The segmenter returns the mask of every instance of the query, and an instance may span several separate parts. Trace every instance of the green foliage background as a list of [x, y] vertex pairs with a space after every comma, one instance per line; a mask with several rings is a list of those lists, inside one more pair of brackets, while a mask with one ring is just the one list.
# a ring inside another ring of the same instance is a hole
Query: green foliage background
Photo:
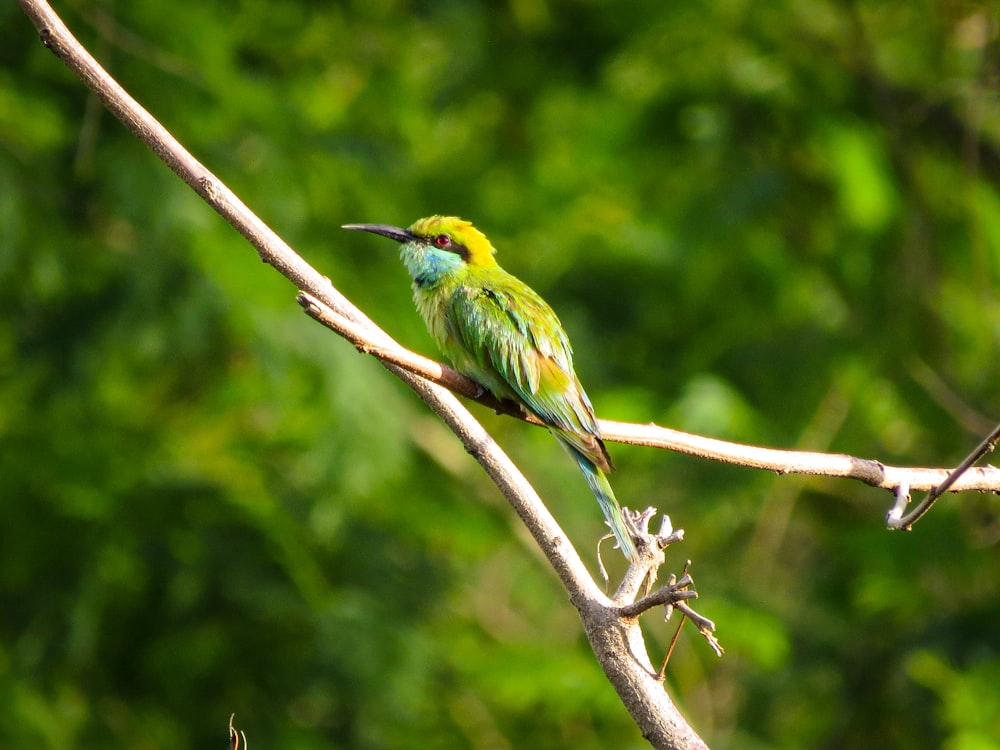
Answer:
[[[949, 465], [959, 461], [1000, 414], [997, 355], [1000, 338], [1000, 45], [995, 5], [901, 0], [407, 2], [399, 0], [225, 2], [76, 0], [56, 4], [72, 28], [122, 83], [314, 265], [405, 344], [433, 354], [392, 246], [337, 229], [344, 222], [406, 223], [432, 212], [470, 217], [500, 248], [500, 261], [550, 300], [574, 339], [580, 372], [601, 416], [667, 425], [749, 443], [850, 453], [896, 464]], [[11, 748], [221, 748], [231, 711], [256, 748], [642, 748], [645, 744], [591, 657], [574, 611], [495, 489], [416, 398], [378, 366], [301, 315], [290, 286], [110, 116], [45, 48], [13, 2], [0, 15], [0, 746]], [[713, 748], [887, 747], [976, 749], [1000, 746], [1000, 503], [988, 496], [948, 497], [908, 536], [883, 530], [889, 496], [849, 482], [777, 477], [655, 451], [614, 446], [617, 494], [630, 506], [656, 505], [688, 532], [670, 564], [693, 558], [702, 612], [716, 620], [727, 655], [719, 661], [692, 632], [684, 636], [671, 664], [668, 689]], [[591, 560], [600, 514], [570, 462], [544, 432], [479, 410]], [[665, 649], [674, 625], [646, 622], [653, 651]]]

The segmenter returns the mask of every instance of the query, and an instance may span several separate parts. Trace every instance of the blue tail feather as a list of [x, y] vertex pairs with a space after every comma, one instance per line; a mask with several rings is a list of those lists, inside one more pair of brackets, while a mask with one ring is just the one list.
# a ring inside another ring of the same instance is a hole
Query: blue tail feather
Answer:
[[604, 472], [571, 444], [556, 433], [556, 436], [574, 458], [582, 472], [587, 483], [597, 500], [612, 532], [625, 556], [630, 561], [634, 560], [637, 552], [634, 542], [626, 526], [622, 510]]

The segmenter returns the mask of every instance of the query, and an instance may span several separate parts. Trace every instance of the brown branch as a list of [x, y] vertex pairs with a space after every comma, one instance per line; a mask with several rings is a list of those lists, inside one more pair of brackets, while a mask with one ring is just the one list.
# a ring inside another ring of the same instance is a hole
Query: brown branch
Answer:
[[690, 576], [685, 574], [679, 579], [668, 583], [656, 591], [620, 608], [620, 614], [625, 617], [637, 617], [648, 610], [661, 606], [673, 606], [683, 600], [698, 598], [697, 592], [689, 587], [694, 584]]

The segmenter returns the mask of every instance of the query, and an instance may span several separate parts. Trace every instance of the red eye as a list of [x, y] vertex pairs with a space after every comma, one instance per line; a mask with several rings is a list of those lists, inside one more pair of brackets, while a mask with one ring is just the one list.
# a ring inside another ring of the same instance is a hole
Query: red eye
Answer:
[[448, 234], [438, 234], [433, 240], [435, 245], [440, 248], [445, 248], [450, 244], [451, 240]]

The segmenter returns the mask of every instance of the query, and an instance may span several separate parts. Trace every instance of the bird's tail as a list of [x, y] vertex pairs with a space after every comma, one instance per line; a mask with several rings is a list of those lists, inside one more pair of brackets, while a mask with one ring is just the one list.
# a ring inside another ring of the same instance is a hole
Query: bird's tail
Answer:
[[586, 456], [557, 433], [553, 433], [567, 449], [577, 463], [587, 483], [597, 500], [611, 530], [626, 558], [630, 561], [634, 560], [637, 552], [633, 539], [626, 526], [622, 511], [605, 473]]

